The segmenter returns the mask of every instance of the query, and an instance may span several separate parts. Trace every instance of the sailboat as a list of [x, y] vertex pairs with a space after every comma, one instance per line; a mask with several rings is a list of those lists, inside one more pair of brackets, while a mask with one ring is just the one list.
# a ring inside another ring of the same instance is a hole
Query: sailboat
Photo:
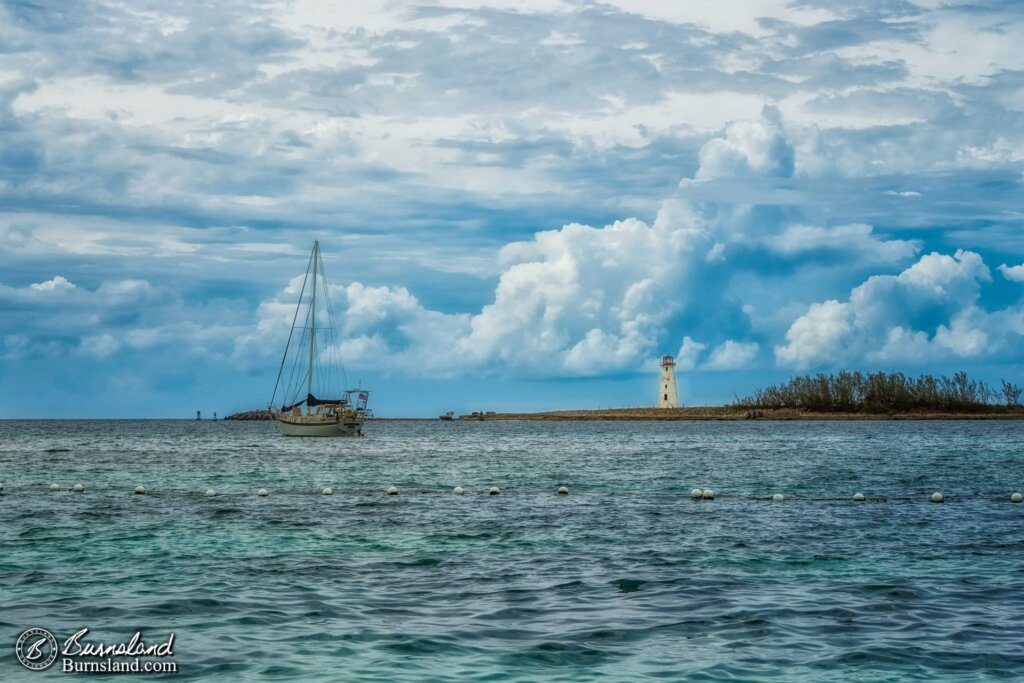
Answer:
[[[314, 243], [268, 410], [285, 436], [361, 436], [364, 422], [373, 415], [367, 407], [370, 392], [361, 388], [347, 388], [347, 381], [336, 338], [333, 313], [318, 240]], [[287, 367], [288, 379], [282, 383]], [[339, 398], [321, 398], [334, 395]], [[277, 405], [279, 394], [282, 404]], [[302, 325], [298, 326], [302, 312]]]

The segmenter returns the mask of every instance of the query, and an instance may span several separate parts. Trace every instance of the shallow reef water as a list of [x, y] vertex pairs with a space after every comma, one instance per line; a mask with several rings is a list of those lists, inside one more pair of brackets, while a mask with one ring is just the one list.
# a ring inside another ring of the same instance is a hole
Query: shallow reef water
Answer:
[[[374, 421], [361, 439], [287, 439], [270, 423], [170, 421], [0, 421], [0, 681], [64, 677], [58, 664], [45, 673], [29, 672], [15, 659], [14, 642], [27, 627], [43, 627], [63, 638], [84, 627], [105, 643], [126, 640], [137, 631], [155, 643], [174, 633], [175, 680], [709, 680], [1020, 680], [1024, 667], [1024, 506], [1010, 502], [1010, 493], [1024, 489], [1024, 434], [1019, 422], [482, 422]], [[713, 488], [715, 500], [691, 500], [693, 487]], [[945, 494], [943, 505], [928, 502], [935, 490]], [[853, 503], [857, 491], [878, 502]]]

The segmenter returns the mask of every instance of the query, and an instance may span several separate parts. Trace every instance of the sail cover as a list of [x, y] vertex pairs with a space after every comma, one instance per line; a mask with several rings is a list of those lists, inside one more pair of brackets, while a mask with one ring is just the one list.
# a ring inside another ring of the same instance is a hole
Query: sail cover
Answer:
[[308, 406], [313, 407], [320, 405], [337, 405], [345, 402], [341, 399], [318, 399], [312, 394], [310, 392], [305, 400]]

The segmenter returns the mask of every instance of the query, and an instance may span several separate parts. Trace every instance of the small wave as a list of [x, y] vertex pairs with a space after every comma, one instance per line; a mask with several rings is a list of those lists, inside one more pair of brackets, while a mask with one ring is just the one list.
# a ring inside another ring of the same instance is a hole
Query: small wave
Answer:
[[617, 587], [620, 592], [625, 593], [629, 593], [639, 591], [646, 582], [642, 580], [624, 578], [611, 582], [611, 584]]
[[615, 653], [591, 647], [554, 642], [545, 642], [505, 658], [510, 666], [541, 667], [546, 668], [550, 667], [559, 668], [570, 666], [593, 666], [606, 663], [609, 659], [618, 658]]
[[393, 563], [393, 566], [400, 568], [428, 567], [434, 567], [440, 565], [442, 562], [441, 558], [427, 557], [406, 561], [398, 561]]
[[156, 604], [147, 606], [147, 612], [152, 615], [169, 616], [194, 615], [198, 614], [202, 615], [218, 613], [224, 610], [225, 604], [218, 600], [210, 598], [179, 598], [167, 600]]
[[214, 520], [219, 519], [223, 519], [240, 516], [243, 514], [243, 510], [238, 507], [227, 507], [223, 508], [219, 508], [213, 511], [209, 514], [209, 518]]
[[444, 653], [451, 649], [451, 645], [442, 641], [419, 637], [412, 638], [403, 638], [394, 642], [378, 645], [379, 649], [400, 655], [415, 655]]

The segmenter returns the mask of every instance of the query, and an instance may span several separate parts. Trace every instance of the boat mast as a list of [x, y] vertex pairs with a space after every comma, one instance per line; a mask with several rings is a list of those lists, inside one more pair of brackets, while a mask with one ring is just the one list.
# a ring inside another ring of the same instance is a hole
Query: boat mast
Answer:
[[[317, 269], [319, 258], [319, 251], [318, 240], [315, 240], [313, 251], [313, 274], [310, 315], [310, 337], [309, 360], [309, 370], [307, 386], [307, 395], [311, 395], [312, 390], [314, 367], [315, 330], [316, 328], [315, 317], [316, 295]], [[307, 413], [312, 413], [312, 407], [307, 404]]]

